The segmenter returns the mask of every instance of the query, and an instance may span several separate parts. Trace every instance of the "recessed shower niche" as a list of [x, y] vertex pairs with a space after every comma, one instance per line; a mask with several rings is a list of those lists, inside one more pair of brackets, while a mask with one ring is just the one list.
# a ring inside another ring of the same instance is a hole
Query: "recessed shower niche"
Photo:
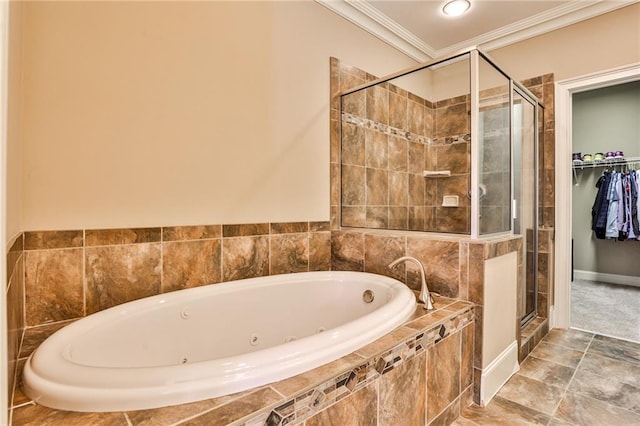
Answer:
[[522, 321], [535, 317], [538, 211], [538, 149], [543, 133], [543, 106], [533, 94], [505, 73], [483, 52], [474, 49], [456, 55], [436, 60], [378, 79], [368, 76], [366, 83], [342, 82], [351, 89], [342, 92], [340, 98], [340, 198], [339, 223], [342, 228], [382, 229], [453, 235], [473, 239], [512, 234], [523, 235], [522, 257], [524, 290], [519, 296], [520, 312], [526, 312]]

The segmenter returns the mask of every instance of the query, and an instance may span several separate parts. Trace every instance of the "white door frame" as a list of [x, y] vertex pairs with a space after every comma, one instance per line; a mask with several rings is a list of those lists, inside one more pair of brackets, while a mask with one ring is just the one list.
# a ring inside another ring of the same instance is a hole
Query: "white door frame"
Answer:
[[554, 274], [555, 278], [554, 301], [550, 317], [550, 327], [555, 328], [570, 328], [571, 298], [571, 266], [572, 192], [572, 173], [571, 164], [572, 144], [572, 94], [580, 92], [640, 80], [640, 62], [621, 67], [583, 76], [556, 82], [555, 89], [555, 209], [555, 263]]

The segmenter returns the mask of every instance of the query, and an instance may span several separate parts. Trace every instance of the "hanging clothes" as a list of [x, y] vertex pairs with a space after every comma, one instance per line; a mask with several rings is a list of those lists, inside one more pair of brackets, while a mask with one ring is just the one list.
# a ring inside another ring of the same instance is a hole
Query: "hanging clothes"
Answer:
[[629, 239], [633, 237], [633, 232], [631, 216], [631, 210], [630, 206], [631, 202], [631, 187], [628, 175], [623, 175], [624, 204], [624, 220], [623, 229], [626, 235], [625, 239]]
[[[637, 193], [640, 194], [640, 169], [635, 172], [636, 176], [636, 185]], [[636, 203], [636, 207], [638, 214], [637, 216], [640, 223], [640, 195], [637, 198]]]
[[640, 223], [639, 221], [637, 204], [638, 198], [638, 184], [635, 171], [630, 171], [628, 175], [630, 190], [629, 206], [630, 214], [630, 227], [629, 238], [633, 238], [638, 239], [640, 236]]
[[591, 227], [597, 239], [616, 239], [621, 241], [630, 240], [640, 240], [640, 171], [631, 170], [626, 172], [604, 172], [595, 185], [598, 189], [591, 211], [592, 219]]
[[606, 225], [609, 202], [606, 195], [608, 191], [611, 179], [611, 173], [605, 173], [600, 177], [596, 183], [598, 190], [592, 209], [592, 229], [595, 233], [597, 238], [604, 239], [606, 232]]
[[609, 239], [618, 238], [619, 234], [618, 223], [618, 207], [620, 199], [618, 188], [621, 184], [619, 179], [619, 175], [614, 173], [611, 178], [607, 198], [609, 202], [609, 206], [607, 214], [605, 237]]

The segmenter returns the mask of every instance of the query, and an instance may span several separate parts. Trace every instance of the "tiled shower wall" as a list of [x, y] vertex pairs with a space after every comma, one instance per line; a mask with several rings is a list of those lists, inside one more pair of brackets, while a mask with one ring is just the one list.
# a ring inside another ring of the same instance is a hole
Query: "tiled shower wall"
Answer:
[[522, 84], [534, 94], [544, 105], [544, 113], [543, 120], [539, 124], [539, 137], [543, 142], [539, 147], [539, 166], [538, 193], [540, 206], [539, 215], [539, 225], [540, 229], [554, 230], [555, 222], [555, 135], [554, 78], [553, 74], [545, 74], [545, 75], [529, 79], [522, 81]]
[[[444, 233], [469, 234], [471, 225], [470, 200], [468, 196], [470, 187], [470, 158], [471, 154], [470, 145], [470, 117], [467, 112], [470, 108], [470, 99], [469, 94], [436, 102], [435, 110], [435, 136], [427, 150], [427, 156], [426, 169], [434, 171], [449, 170], [452, 177], [442, 178], [424, 178], [426, 194], [434, 191], [430, 188], [435, 187], [435, 195], [425, 207], [425, 231]], [[442, 207], [444, 195], [454, 195], [458, 197], [458, 207]]]
[[[341, 173], [341, 187], [336, 189], [332, 203], [343, 226], [379, 229], [392, 229], [464, 234], [470, 231], [470, 207], [468, 195], [470, 183], [470, 99], [469, 95], [432, 102], [388, 82], [343, 96], [341, 110], [339, 93], [376, 79], [376, 77], [354, 67], [340, 64], [337, 59], [332, 59], [331, 66], [335, 84], [332, 100], [332, 132], [339, 135], [342, 129], [342, 143], [331, 162], [343, 166], [333, 173]], [[505, 221], [509, 221], [509, 203], [502, 199], [510, 184], [508, 139], [505, 117], [485, 118], [485, 131], [495, 135], [485, 135], [484, 156], [482, 181], [491, 188], [482, 203], [481, 232], [488, 233], [506, 229]], [[554, 110], [553, 74], [522, 81], [523, 85], [533, 92], [545, 105], [544, 117], [541, 121], [539, 195], [541, 201], [540, 226], [553, 227], [554, 211]], [[481, 92], [482, 99], [509, 97], [503, 88], [499, 87]], [[451, 170], [451, 178], [423, 178], [423, 170]], [[443, 195], [458, 195], [459, 207], [442, 207]], [[503, 113], [500, 102], [485, 109]]]
[[538, 193], [540, 206], [539, 212], [538, 253], [538, 291], [537, 295], [538, 309], [538, 317], [531, 322], [522, 332], [522, 337], [520, 341], [520, 358], [526, 356], [548, 332], [549, 307], [554, 304], [553, 296], [554, 292], [554, 268], [553, 261], [554, 257], [555, 198], [555, 132], [554, 77], [552, 73], [525, 80], [521, 83], [532, 92], [544, 104], [544, 111], [543, 118], [539, 124], [539, 137], [542, 143], [539, 147], [539, 162]]
[[[538, 231], [538, 251], [537, 278], [538, 290], [537, 294], [538, 310], [538, 315], [525, 327], [521, 330], [520, 347], [519, 356], [521, 361], [529, 354], [548, 332], [549, 328], [549, 308], [552, 304], [553, 297], [554, 257], [554, 233], [553, 229], [545, 228]], [[522, 300], [520, 300], [523, 294], [519, 293], [519, 309], [524, 309]], [[528, 243], [527, 250], [527, 255], [532, 252], [532, 247]], [[529, 274], [533, 273], [532, 269], [526, 272]]]
[[[469, 95], [439, 101], [435, 103], [388, 82], [343, 96], [341, 120], [343, 137], [341, 157], [342, 165], [342, 226], [456, 233], [468, 233], [470, 212], [467, 195], [469, 186], [470, 124], [468, 115]], [[376, 78], [354, 67], [343, 66], [336, 69], [342, 92]], [[451, 170], [452, 177], [444, 179], [423, 177], [423, 170]], [[441, 207], [443, 195], [459, 195], [460, 207]]]

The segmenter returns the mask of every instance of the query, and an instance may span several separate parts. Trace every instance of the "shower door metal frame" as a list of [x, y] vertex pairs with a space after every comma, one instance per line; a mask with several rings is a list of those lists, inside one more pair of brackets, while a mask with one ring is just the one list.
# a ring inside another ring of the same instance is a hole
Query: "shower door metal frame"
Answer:
[[[514, 114], [514, 92], [532, 105], [534, 109], [534, 162], [533, 191], [534, 197], [533, 201], [534, 205], [532, 237], [531, 245], [532, 249], [532, 263], [533, 267], [532, 274], [532, 278], [534, 291], [533, 310], [530, 312], [526, 312], [519, 318], [521, 327], [523, 327], [529, 322], [537, 316], [538, 308], [538, 247], [539, 209], [539, 167], [540, 163], [539, 158], [539, 137], [540, 131], [539, 124], [539, 110], [544, 108], [543, 104], [524, 87], [519, 83], [511, 80], [510, 104], [512, 117]], [[521, 234], [523, 237], [523, 247], [522, 247], [524, 259], [523, 266], [525, 265], [527, 252], [526, 229]], [[514, 157], [512, 154], [512, 194], [511, 199], [515, 201], [514, 169]], [[526, 299], [526, 283], [527, 271], [523, 269], [522, 278], [522, 290]], [[511, 134], [511, 145], [512, 153], [515, 140], [515, 131], [512, 123]], [[512, 231], [514, 228], [514, 224], [515, 218], [512, 211]]]
[[[514, 106], [514, 92], [533, 105], [535, 126], [534, 133], [534, 171], [533, 200], [534, 206], [532, 239], [533, 259], [534, 309], [529, 313], [525, 312], [519, 320], [521, 328], [537, 316], [538, 308], [538, 250], [539, 206], [539, 169], [540, 163], [539, 156], [540, 142], [539, 113], [540, 109], [544, 110], [544, 105], [533, 93], [502, 70], [490, 56], [478, 49], [472, 49], [470, 53], [471, 100], [470, 104], [471, 116], [471, 188], [478, 188], [480, 176], [479, 163], [479, 119], [478, 114], [480, 106], [479, 97], [479, 58], [481, 57], [509, 80], [510, 135], [511, 181], [511, 199], [514, 200], [514, 178], [515, 174], [513, 149], [514, 145], [514, 128], [513, 124]], [[510, 230], [503, 232], [479, 235], [479, 195], [477, 191], [471, 191], [471, 238], [476, 239], [491, 236], [509, 234], [514, 235], [514, 214], [513, 201], [510, 206], [511, 216]], [[526, 298], [526, 271], [523, 271], [521, 279], [523, 280], [522, 287]], [[526, 256], [527, 246], [523, 244], [523, 256]], [[523, 235], [523, 243], [526, 243], [526, 229]]]

